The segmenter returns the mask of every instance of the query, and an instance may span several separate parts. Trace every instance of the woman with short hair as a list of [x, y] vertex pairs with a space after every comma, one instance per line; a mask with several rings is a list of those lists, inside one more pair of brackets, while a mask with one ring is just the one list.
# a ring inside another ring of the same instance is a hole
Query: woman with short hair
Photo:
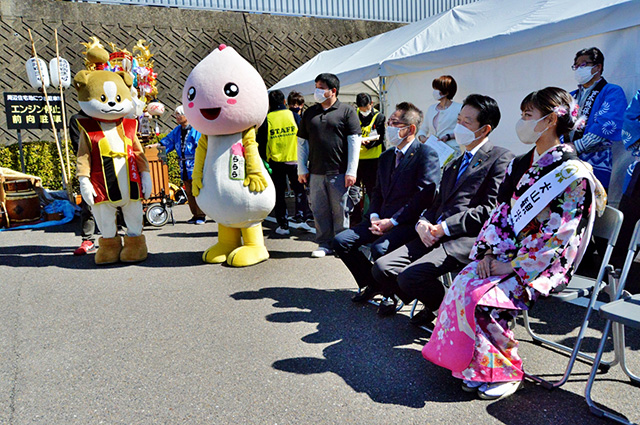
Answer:
[[460, 149], [455, 141], [454, 130], [457, 122], [457, 118], [462, 106], [460, 103], [451, 101], [457, 92], [457, 84], [454, 78], [448, 75], [444, 75], [433, 80], [432, 84], [433, 92], [433, 97], [438, 102], [430, 106], [427, 110], [424, 122], [418, 133], [418, 138], [423, 144], [431, 135], [446, 144], [458, 152]]

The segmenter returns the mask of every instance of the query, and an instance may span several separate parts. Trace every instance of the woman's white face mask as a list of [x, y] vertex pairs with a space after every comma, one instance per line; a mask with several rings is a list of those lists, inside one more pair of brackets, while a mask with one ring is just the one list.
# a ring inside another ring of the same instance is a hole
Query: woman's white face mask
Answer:
[[548, 114], [537, 120], [524, 120], [522, 117], [516, 124], [516, 132], [521, 142], [525, 144], [534, 144], [540, 137], [545, 131], [549, 129], [549, 125], [543, 130], [537, 133], [535, 130], [536, 124], [550, 115]]
[[444, 96], [439, 90], [434, 90], [433, 93], [433, 98], [437, 101], [441, 100]]
[[[480, 138], [475, 136], [475, 132], [462, 125], [458, 123], [455, 127], [454, 130], [455, 139], [458, 144], [462, 146], [467, 146]], [[485, 127], [484, 125], [475, 131], [478, 131]]]

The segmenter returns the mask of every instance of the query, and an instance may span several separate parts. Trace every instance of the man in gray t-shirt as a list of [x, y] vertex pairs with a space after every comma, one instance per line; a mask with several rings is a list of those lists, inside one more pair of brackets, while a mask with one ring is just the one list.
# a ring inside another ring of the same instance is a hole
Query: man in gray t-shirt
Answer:
[[298, 132], [298, 163], [299, 181], [310, 186], [310, 204], [314, 217], [316, 232], [316, 241], [320, 247], [312, 252], [313, 257], [323, 257], [328, 254], [332, 254], [331, 243], [334, 236], [350, 226], [347, 205], [349, 187], [355, 183], [359, 156], [361, 129], [355, 108], [340, 102], [337, 98], [339, 91], [339, 79], [334, 74], [324, 73], [317, 76], [315, 80], [316, 88], [314, 96], [318, 103], [306, 110], [302, 117]]

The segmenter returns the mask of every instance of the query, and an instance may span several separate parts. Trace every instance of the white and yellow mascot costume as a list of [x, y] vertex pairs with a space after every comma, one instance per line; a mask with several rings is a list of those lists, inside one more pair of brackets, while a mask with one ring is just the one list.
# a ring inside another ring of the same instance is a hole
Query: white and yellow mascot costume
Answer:
[[256, 139], [256, 127], [261, 125], [268, 111], [268, 99], [266, 86], [257, 71], [232, 48], [222, 44], [195, 67], [187, 78], [183, 92], [183, 102], [185, 115], [192, 126], [202, 134], [196, 151], [193, 175], [193, 193], [201, 209], [218, 223], [218, 242], [203, 253], [203, 261], [210, 263], [226, 263], [236, 267], [250, 266], [266, 260], [269, 256], [264, 241], [261, 223], [275, 206], [275, 189], [259, 155]]

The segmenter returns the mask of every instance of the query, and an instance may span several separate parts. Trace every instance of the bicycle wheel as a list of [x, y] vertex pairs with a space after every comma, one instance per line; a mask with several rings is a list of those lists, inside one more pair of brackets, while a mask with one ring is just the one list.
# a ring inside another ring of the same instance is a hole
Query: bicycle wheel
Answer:
[[170, 215], [168, 211], [160, 204], [153, 204], [147, 208], [146, 215], [146, 219], [151, 225], [155, 227], [159, 227], [163, 226], [169, 221]]

